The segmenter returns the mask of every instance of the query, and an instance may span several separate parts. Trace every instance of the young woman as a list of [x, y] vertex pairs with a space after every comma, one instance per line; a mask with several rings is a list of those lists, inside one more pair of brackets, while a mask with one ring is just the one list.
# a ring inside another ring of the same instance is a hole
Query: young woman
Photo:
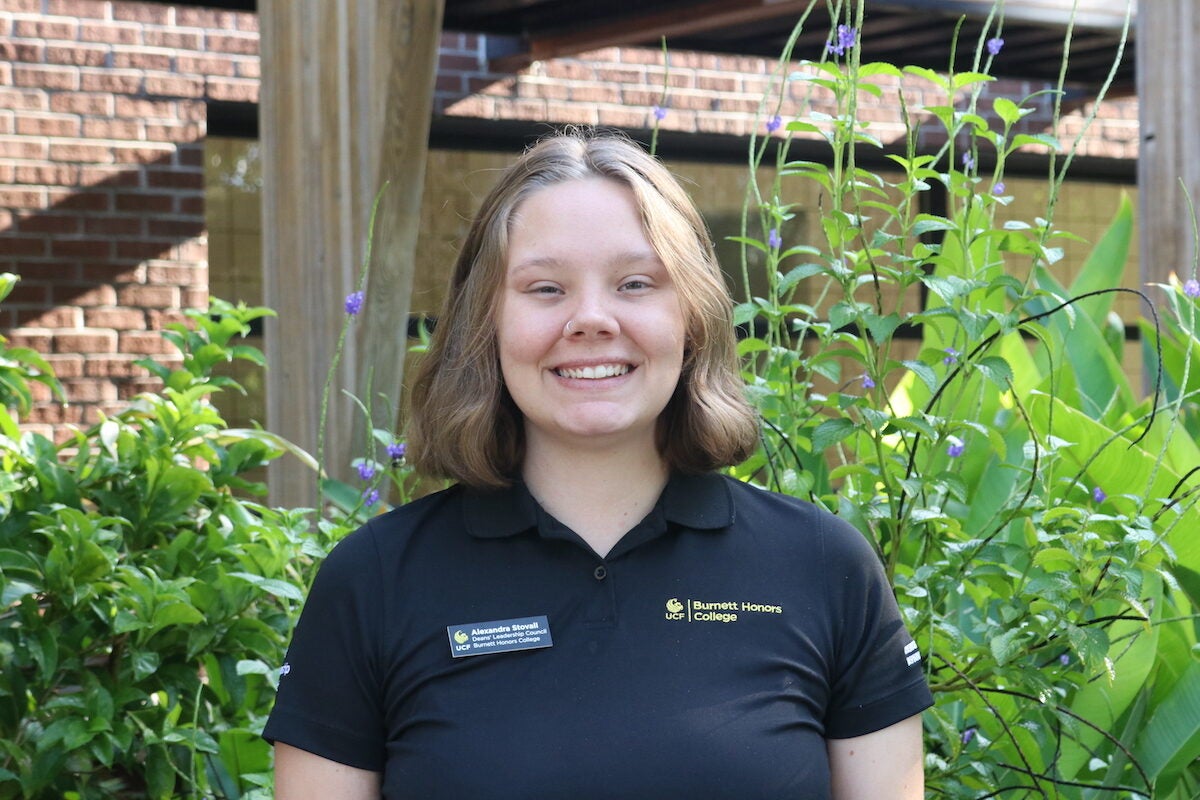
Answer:
[[851, 800], [922, 797], [920, 711], [932, 703], [915, 649], [872, 548], [858, 531], [806, 503], [760, 490], [713, 472], [746, 458], [756, 446], [757, 422], [741, 391], [728, 295], [703, 222], [688, 197], [664, 167], [625, 138], [566, 133], [541, 141], [515, 163], [483, 202], [458, 261], [432, 344], [415, 380], [408, 453], [419, 471], [458, 480], [454, 487], [380, 516], [338, 545], [322, 567], [294, 636], [265, 736], [275, 742], [277, 798], [789, 798]]

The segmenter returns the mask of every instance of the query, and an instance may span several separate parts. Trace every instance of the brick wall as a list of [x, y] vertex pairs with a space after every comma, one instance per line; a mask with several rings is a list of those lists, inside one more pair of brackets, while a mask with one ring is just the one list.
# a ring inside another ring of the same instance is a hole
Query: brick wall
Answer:
[[[783, 82], [773, 77], [778, 66], [775, 59], [685, 52], [671, 53], [668, 66], [659, 48], [610, 47], [571, 57], [535, 63], [517, 75], [493, 72], [488, 67], [486, 37], [451, 32], [443, 36], [441, 65], [436, 86], [435, 109], [436, 114], [501, 120], [520, 119], [644, 129], [655, 125], [654, 107], [663, 104], [663, 87], [667, 85], [666, 114], [659, 124], [663, 130], [739, 136], [765, 132], [765, 122], [777, 111], [785, 121], [807, 115], [806, 108], [832, 114], [834, 106], [830, 92], [802, 81]], [[859, 118], [871, 122], [870, 132], [887, 144], [904, 144], [899, 99], [901, 92], [909, 109], [946, 103], [944, 95], [929, 82], [910, 75], [901, 80], [882, 78], [872, 80], [884, 90], [879, 98], [861, 92]], [[1137, 100], [1129, 97], [1108, 99], [1080, 143], [1079, 155], [1137, 159]], [[1038, 111], [1022, 120], [1017, 132], [1053, 132], [1066, 143], [1078, 136], [1093, 106], [1065, 102], [1058, 129], [1052, 131], [1053, 101], [1047, 94], [1030, 102]], [[992, 116], [992, 98], [1000, 96], [1018, 100], [1049, 87], [1025, 81], [1002, 80], [989, 84], [977, 108], [984, 117]], [[933, 148], [945, 141], [939, 125], [928, 115], [915, 114], [921, 148]], [[787, 72], [803, 69], [797, 64], [791, 64]], [[821, 54], [802, 54], [815, 59]]]
[[257, 101], [259, 71], [256, 15], [99, 0], [0, 0], [0, 271], [15, 271], [23, 279], [0, 309], [0, 327], [13, 342], [44, 352], [64, 384], [70, 405], [40, 402], [29, 421], [37, 428], [92, 422], [154, 383], [132, 362], [145, 355], [167, 352], [157, 330], [182, 316], [179, 309], [207, 304], [207, 255], [204, 214], [203, 148], [207, 100]]
[[[208, 291], [203, 169], [208, 101], [257, 102], [259, 81], [258, 28], [256, 15], [115, 0], [0, 0], [0, 271], [15, 271], [23, 280], [0, 309], [0, 328], [14, 343], [45, 352], [66, 386], [70, 406], [63, 407], [42, 395], [30, 421], [32, 427], [65, 436], [64, 423], [86, 425], [154, 384], [133, 361], [165, 350], [157, 329], [181, 316], [181, 308], [205, 306]], [[648, 128], [665, 79], [670, 87], [664, 129], [744, 136], [764, 123], [758, 107], [776, 63], [768, 59], [673, 52], [668, 70], [657, 48], [608, 48], [576, 57], [536, 63], [515, 76], [489, 71], [484, 37], [446, 32], [435, 95], [435, 114]], [[1079, 151], [1084, 154], [1136, 158], [1136, 104], [1129, 100], [1107, 106]], [[930, 101], [929, 87], [915, 80], [888, 87], [879, 101], [864, 93], [862, 113], [885, 142], [899, 136], [897, 92], [902, 89], [911, 106]], [[791, 83], [781, 101], [785, 119], [798, 112], [803, 84]], [[1042, 87], [1010, 83], [993, 87], [993, 93], [1019, 97]], [[1045, 100], [1038, 114], [1024, 121], [1029, 130], [1046, 129], [1049, 105]], [[1060, 134], [1077, 132], [1087, 108], [1066, 115]], [[813, 108], [828, 107], [828, 98], [814, 95]], [[924, 146], [937, 143], [928, 126]]]

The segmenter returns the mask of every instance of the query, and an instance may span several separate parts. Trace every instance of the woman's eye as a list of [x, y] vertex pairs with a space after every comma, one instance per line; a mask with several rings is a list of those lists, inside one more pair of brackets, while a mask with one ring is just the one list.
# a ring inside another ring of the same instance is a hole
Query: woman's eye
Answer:
[[530, 289], [531, 293], [540, 294], [556, 294], [560, 291], [558, 287], [551, 285], [537, 285]]
[[633, 279], [622, 284], [621, 288], [624, 290], [640, 290], [649, 288], [649, 283], [643, 280], [637, 279]]

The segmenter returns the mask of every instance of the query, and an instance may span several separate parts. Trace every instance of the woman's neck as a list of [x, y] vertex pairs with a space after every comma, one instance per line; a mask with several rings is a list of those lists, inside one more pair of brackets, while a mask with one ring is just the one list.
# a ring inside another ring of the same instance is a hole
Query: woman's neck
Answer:
[[631, 452], [627, 449], [607, 450], [599, 448], [585, 451], [540, 446], [527, 449], [522, 475], [532, 495], [547, 512], [573, 530], [600, 556], [605, 556], [620, 539], [652, 510], [667, 482], [670, 470], [654, 446]]

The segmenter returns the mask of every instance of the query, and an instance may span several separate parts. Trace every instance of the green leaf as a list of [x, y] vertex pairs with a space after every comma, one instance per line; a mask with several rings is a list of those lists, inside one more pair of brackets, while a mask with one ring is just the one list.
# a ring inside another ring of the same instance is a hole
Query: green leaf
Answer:
[[274, 596], [303, 603], [304, 595], [301, 589], [284, 581], [243, 572], [229, 572], [228, 575], [248, 582]]
[[1188, 763], [1200, 755], [1200, 663], [1193, 662], [1176, 683], [1164, 702], [1158, 703], [1137, 740], [1134, 747], [1135, 756], [1151, 778], [1156, 778], [1172, 765]]
[[821, 452], [852, 434], [857, 426], [850, 420], [845, 418], [834, 418], [821, 423], [813, 432], [811, 439], [814, 452]]

